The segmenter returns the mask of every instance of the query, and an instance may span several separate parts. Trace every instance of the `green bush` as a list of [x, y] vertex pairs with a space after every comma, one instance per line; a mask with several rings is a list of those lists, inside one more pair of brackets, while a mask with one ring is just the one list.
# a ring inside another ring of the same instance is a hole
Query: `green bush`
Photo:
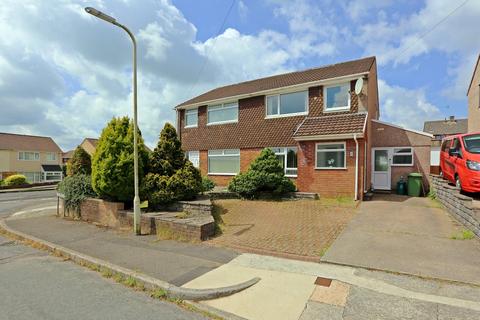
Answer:
[[[92, 186], [96, 193], [102, 198], [114, 201], [132, 201], [134, 196], [134, 167], [133, 124], [128, 117], [113, 118], [104, 129], [103, 129], [94, 154], [92, 160]], [[148, 155], [143, 142], [140, 131], [138, 136], [139, 174], [139, 178], [142, 179], [145, 165], [147, 163]]]
[[65, 207], [67, 209], [72, 209], [78, 212], [80, 204], [82, 200], [88, 197], [95, 197], [96, 195], [92, 187], [91, 176], [82, 174], [77, 174], [72, 176], [68, 176], [62, 181], [58, 185], [58, 192], [64, 195]]
[[199, 170], [194, 167], [191, 162], [185, 159], [185, 155], [181, 148], [181, 143], [178, 138], [175, 128], [171, 124], [166, 123], [160, 135], [158, 145], [150, 155], [149, 171], [144, 180], [142, 186], [142, 196], [147, 199], [152, 208], [158, 208], [159, 206], [180, 200], [189, 200], [195, 197], [202, 189], [202, 180]]
[[248, 171], [239, 174], [232, 179], [228, 187], [230, 191], [235, 192], [246, 198], [256, 198], [262, 192], [268, 192], [274, 195], [280, 195], [289, 192], [293, 192], [296, 188], [293, 182], [284, 175], [284, 170], [279, 161], [272, 150], [266, 147], [261, 153], [252, 163]]
[[68, 161], [67, 166], [67, 175], [72, 176], [78, 174], [91, 175], [92, 169], [91, 158], [89, 154], [79, 145], [74, 151], [72, 158]]
[[23, 185], [28, 184], [28, 183], [25, 176], [20, 174], [17, 174], [9, 176], [3, 180], [5, 181], [3, 182], [5, 186], [19, 186]]
[[214, 182], [207, 177], [202, 177], [202, 193], [210, 191], [214, 189], [216, 185]]

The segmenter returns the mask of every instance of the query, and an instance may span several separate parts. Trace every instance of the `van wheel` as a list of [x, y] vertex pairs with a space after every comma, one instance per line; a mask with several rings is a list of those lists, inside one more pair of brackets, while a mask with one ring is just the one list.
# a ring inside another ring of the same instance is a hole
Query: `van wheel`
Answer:
[[458, 174], [456, 174], [455, 177], [455, 183], [456, 187], [460, 190], [462, 190], [461, 186], [461, 182]]

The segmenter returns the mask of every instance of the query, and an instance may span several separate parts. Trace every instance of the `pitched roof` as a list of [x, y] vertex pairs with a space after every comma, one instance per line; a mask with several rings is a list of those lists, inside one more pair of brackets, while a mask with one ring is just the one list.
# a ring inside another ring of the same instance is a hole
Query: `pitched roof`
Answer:
[[0, 133], [0, 149], [9, 150], [35, 151], [56, 152], [62, 152], [59, 146], [55, 143], [53, 139], [49, 137], [27, 135], [7, 133]]
[[469, 92], [473, 82], [475, 75], [477, 69], [480, 63], [480, 55], [479, 53], [476, 64], [475, 65], [474, 71], [473, 71], [472, 75], [467, 91], [467, 96]]
[[92, 144], [92, 146], [96, 148], [96, 147], [98, 143], [99, 139], [95, 138], [85, 138], [84, 141], [87, 141]]
[[443, 135], [460, 134], [468, 132], [468, 119], [446, 119], [444, 120], [428, 121], [424, 122], [424, 126], [423, 131], [430, 133], [434, 135]]
[[74, 151], [73, 149], [68, 151], [67, 151], [62, 154], [62, 158], [71, 159], [73, 156]]
[[182, 103], [176, 106], [177, 108], [193, 104], [201, 103], [213, 100], [254, 93], [262, 91], [275, 89], [317, 81], [331, 79], [367, 72], [371, 69], [372, 65], [375, 61], [375, 57], [369, 57], [360, 59], [305, 70], [272, 76], [220, 87], [209, 91]]
[[298, 127], [294, 134], [294, 138], [298, 138], [312, 136], [339, 135], [340, 134], [355, 134], [353, 133], [361, 134], [364, 130], [367, 113], [347, 113], [349, 114], [344, 114], [316, 117], [307, 117]]
[[41, 165], [43, 171], [46, 172], [62, 172], [62, 169], [60, 165]]

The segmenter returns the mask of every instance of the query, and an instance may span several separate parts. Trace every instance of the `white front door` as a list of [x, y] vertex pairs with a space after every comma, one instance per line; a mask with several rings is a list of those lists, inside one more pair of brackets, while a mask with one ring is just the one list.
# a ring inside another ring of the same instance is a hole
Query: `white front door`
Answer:
[[380, 190], [391, 190], [391, 148], [372, 148], [372, 159], [373, 157], [372, 166], [372, 179], [373, 189]]

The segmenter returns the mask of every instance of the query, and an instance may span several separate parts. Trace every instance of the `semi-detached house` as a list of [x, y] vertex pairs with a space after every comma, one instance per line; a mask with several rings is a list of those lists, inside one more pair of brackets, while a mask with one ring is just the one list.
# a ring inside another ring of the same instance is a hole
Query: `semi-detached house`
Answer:
[[[371, 187], [375, 169], [371, 158], [377, 157], [377, 164], [387, 162], [389, 167], [399, 161], [413, 168], [413, 148], [409, 145], [405, 148], [389, 146], [377, 155], [372, 148], [372, 122], [379, 119], [379, 108], [376, 57], [362, 59], [258, 79], [217, 88], [193, 98], [177, 106], [177, 129], [188, 158], [200, 169], [203, 175], [207, 175], [219, 185], [227, 185], [230, 179], [239, 172], [247, 170], [251, 161], [255, 159], [263, 148], [272, 148], [283, 166], [286, 175], [293, 179], [299, 191], [318, 193], [322, 196], [350, 196], [361, 199], [365, 191]], [[377, 178], [377, 189], [390, 189], [393, 184], [390, 177]]]

